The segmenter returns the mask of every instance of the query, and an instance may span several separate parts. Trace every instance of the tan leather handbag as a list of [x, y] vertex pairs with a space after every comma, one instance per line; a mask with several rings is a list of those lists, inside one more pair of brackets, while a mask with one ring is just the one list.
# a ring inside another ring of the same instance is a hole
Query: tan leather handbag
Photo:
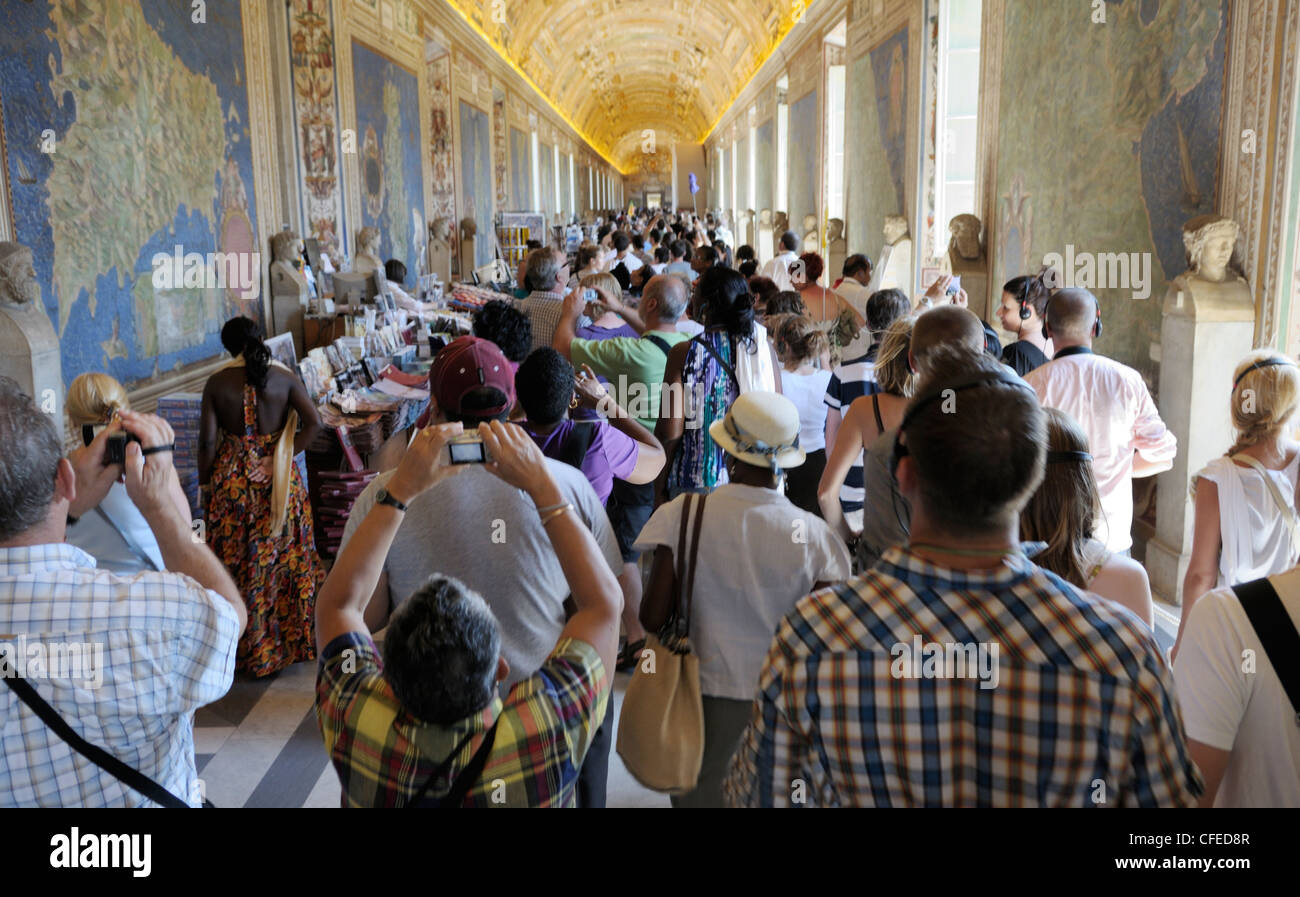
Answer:
[[[697, 656], [693, 652], [689, 637], [690, 615], [705, 496], [688, 494], [684, 500], [676, 556], [675, 597], [673, 614], [658, 634], [650, 634], [624, 698], [617, 735], [616, 749], [632, 776], [647, 789], [670, 794], [686, 793], [696, 788], [702, 764], [704, 745], [704, 725]], [[694, 519], [688, 551], [688, 528], [694, 507]]]

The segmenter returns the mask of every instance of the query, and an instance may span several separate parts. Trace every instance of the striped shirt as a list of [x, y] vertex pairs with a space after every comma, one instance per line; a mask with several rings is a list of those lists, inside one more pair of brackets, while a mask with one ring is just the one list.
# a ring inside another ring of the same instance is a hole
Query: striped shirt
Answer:
[[[956, 571], [933, 566], [899, 545], [863, 576], [804, 597], [780, 624], [759, 680], [752, 720], [735, 755], [725, 789], [732, 805], [1015, 806], [1193, 806], [1204, 787], [1188, 752], [1170, 670], [1148, 629], [1131, 613], [1075, 589], [1020, 555], [1009, 556], [995, 569]], [[952, 646], [966, 646], [964, 664]]]
[[[0, 549], [0, 653], [18, 662], [17, 670], [79, 735], [160, 784], [174, 795], [198, 807], [202, 796], [195, 764], [193, 712], [223, 696], [230, 689], [239, 634], [238, 616], [227, 600], [179, 573], [145, 572], [127, 577], [96, 569], [94, 558], [67, 543]], [[49, 729], [8, 687], [0, 687], [0, 806], [91, 807], [138, 807], [155, 805], [80, 755]], [[45, 664], [33, 664], [36, 654], [44, 654]]]
[[606, 710], [611, 688], [598, 653], [590, 644], [563, 638], [537, 673], [513, 686], [504, 700], [497, 696], [484, 710], [448, 726], [423, 722], [404, 710], [383, 675], [381, 659], [369, 635], [351, 631], [334, 639], [321, 655], [317, 683], [317, 716], [327, 749], [342, 784], [344, 807], [405, 807], [466, 736], [474, 733], [444, 777], [430, 786], [422, 803], [432, 805], [451, 790], [452, 783], [478, 750], [488, 729], [497, 724], [493, 746], [479, 781], [469, 790], [463, 806], [576, 807], [576, 777]]
[[[838, 410], [842, 424], [850, 406], [855, 399], [878, 392], [874, 370], [876, 354], [879, 343], [872, 345], [865, 355], [842, 363], [835, 368], [828, 384], [824, 401], [828, 408]], [[861, 451], [854, 463], [850, 468], [840, 489], [840, 501], [842, 510], [846, 512], [863, 510], [865, 499], [863, 457]], [[828, 454], [833, 449], [833, 445], [827, 445]]]
[[[563, 317], [564, 294], [550, 291], [533, 291], [516, 305], [531, 321], [532, 343], [530, 352], [539, 348], [552, 346], [555, 331]], [[575, 326], [579, 329], [591, 325], [591, 320], [585, 315], [580, 315]]]

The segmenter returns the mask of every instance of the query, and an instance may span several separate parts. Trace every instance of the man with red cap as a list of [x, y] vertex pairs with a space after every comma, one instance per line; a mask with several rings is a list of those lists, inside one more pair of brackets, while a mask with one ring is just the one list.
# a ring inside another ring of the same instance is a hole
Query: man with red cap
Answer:
[[[514, 489], [476, 463], [469, 463], [414, 499], [387, 492], [392, 471], [378, 475], [356, 501], [343, 537], [344, 545], [375, 503], [405, 505], [405, 515], [384, 565], [384, 571], [365, 614], [372, 632], [383, 626], [395, 604], [406, 600], [435, 573], [456, 578], [483, 596], [500, 625], [503, 656], [511, 668], [503, 686], [507, 690], [537, 671], [549, 655], [564, 625], [568, 585], [536, 507], [520, 490]], [[507, 419], [515, 400], [513, 369], [499, 348], [488, 340], [463, 335], [444, 347], [435, 358], [429, 375], [433, 402], [429, 419], [435, 423], [460, 421], [468, 435], [485, 421]], [[565, 499], [593, 534], [614, 574], [622, 569], [621, 553], [604, 509], [581, 470], [548, 458], [546, 462]], [[580, 806], [604, 806], [610, 720], [588, 752], [578, 790]]]

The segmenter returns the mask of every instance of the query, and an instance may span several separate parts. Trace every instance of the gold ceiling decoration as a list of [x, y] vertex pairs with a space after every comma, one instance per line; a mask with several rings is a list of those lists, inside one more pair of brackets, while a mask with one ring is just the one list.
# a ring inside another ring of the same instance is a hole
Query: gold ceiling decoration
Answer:
[[700, 143], [814, 0], [480, 0], [448, 0], [506, 61], [523, 74], [587, 141], [626, 174], [641, 167], [641, 156], [677, 142]]

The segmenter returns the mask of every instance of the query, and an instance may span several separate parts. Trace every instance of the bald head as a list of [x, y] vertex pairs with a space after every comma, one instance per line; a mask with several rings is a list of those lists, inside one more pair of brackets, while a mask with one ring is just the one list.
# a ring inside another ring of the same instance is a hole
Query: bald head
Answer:
[[[643, 287], [641, 305], [649, 313], [653, 313], [662, 323], [673, 323], [679, 320], [686, 308], [689, 297], [685, 281], [676, 275], [662, 274], [650, 278]], [[647, 325], [654, 326], [647, 320]]]
[[1046, 321], [1049, 333], [1057, 348], [1070, 344], [1087, 345], [1091, 343], [1098, 307], [1096, 298], [1090, 291], [1080, 288], [1066, 288], [1053, 294], [1048, 303]]
[[943, 345], [955, 348], [966, 348], [975, 353], [982, 353], [985, 348], [984, 332], [980, 320], [975, 314], [964, 307], [949, 304], [935, 307], [921, 314], [915, 322], [909, 352], [913, 368], [917, 367], [935, 347]]

